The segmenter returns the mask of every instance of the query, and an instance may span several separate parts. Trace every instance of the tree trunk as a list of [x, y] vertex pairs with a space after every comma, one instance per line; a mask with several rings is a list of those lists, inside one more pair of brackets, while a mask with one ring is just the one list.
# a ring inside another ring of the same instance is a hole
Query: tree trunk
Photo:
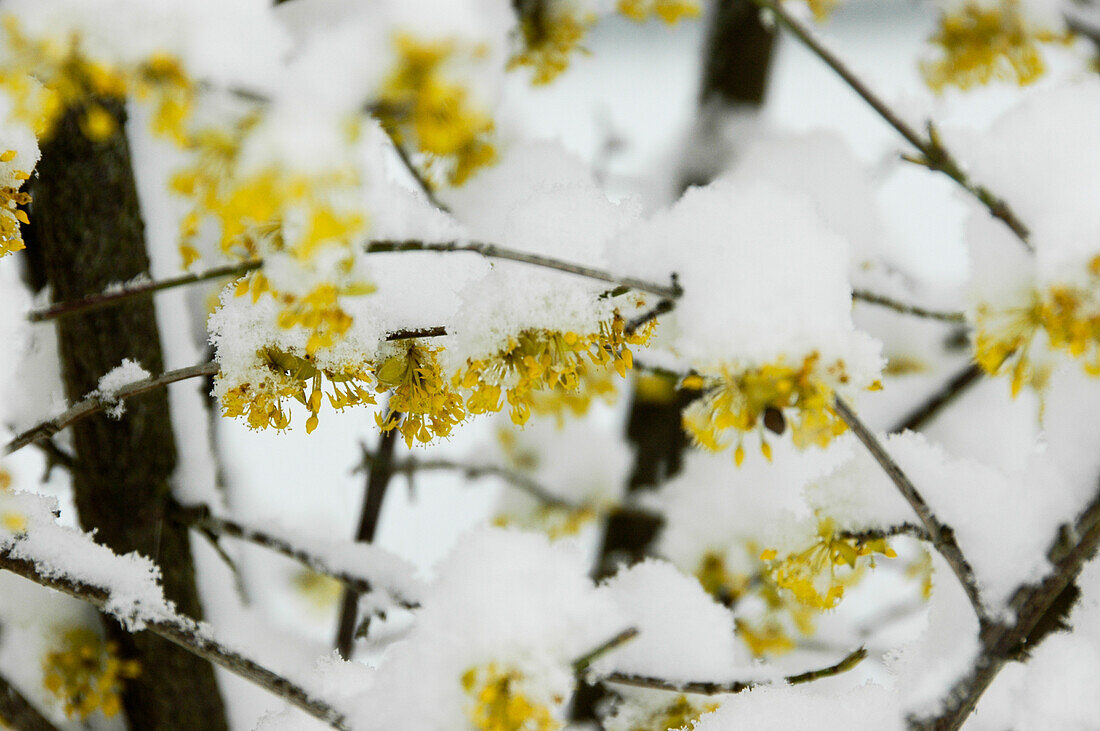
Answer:
[[[56, 301], [76, 299], [148, 271], [143, 222], [132, 172], [128, 143], [123, 132], [125, 109], [119, 102], [105, 102], [121, 130], [102, 142], [92, 142], [80, 132], [80, 110], [69, 110], [51, 139], [45, 141], [32, 192], [36, 255], [29, 261], [38, 263]], [[187, 616], [202, 618], [187, 529], [164, 517], [177, 457], [165, 390], [159, 390], [127, 401], [125, 415], [117, 421], [100, 414], [72, 426], [74, 451], [73, 488], [81, 526], [119, 554], [137, 550], [161, 566], [163, 592]], [[105, 619], [108, 636], [119, 644], [122, 656], [139, 660], [141, 676], [126, 683], [122, 701], [132, 729], [227, 729], [225, 713], [211, 664], [148, 632], [130, 634], [114, 621]], [[152, 299], [140, 297], [123, 304], [58, 321], [59, 353], [67, 398], [74, 403], [96, 388], [100, 377], [129, 357], [153, 374], [163, 372], [163, 359]]]

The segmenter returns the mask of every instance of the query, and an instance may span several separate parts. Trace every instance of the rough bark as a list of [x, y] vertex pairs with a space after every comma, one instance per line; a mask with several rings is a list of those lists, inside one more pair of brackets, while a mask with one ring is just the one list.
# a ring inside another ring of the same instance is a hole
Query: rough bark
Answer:
[[[42, 145], [42, 156], [33, 188], [36, 261], [58, 302], [101, 291], [109, 284], [149, 271], [143, 227], [126, 138], [120, 131], [101, 143], [88, 140], [80, 131], [78, 110], [67, 113], [54, 135]], [[187, 529], [165, 517], [170, 491], [169, 481], [177, 459], [166, 394], [162, 389], [127, 401], [125, 417], [115, 421], [100, 413], [71, 427], [74, 451], [73, 488], [81, 525], [118, 553], [137, 551], [153, 559], [161, 567], [164, 592], [187, 616], [202, 618]], [[148, 632], [132, 635], [113, 621], [105, 620], [108, 635], [120, 645], [122, 655], [140, 661], [141, 676], [127, 683], [122, 701], [132, 728], [139, 729], [226, 729], [225, 713], [211, 664]], [[154, 374], [164, 371], [161, 348], [152, 299], [141, 299], [58, 322], [58, 333], [62, 375], [68, 399], [74, 403], [96, 388], [99, 378], [129, 357]], [[126, 114], [121, 104], [106, 103], [123, 128]]]

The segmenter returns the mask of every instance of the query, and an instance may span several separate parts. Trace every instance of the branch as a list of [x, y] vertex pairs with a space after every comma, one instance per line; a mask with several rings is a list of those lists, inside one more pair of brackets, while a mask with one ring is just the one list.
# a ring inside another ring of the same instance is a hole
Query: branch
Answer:
[[577, 676], [583, 673], [599, 658], [638, 636], [640, 631], [632, 627], [626, 629], [577, 659], [572, 664], [574, 672]]
[[[393, 462], [391, 469], [394, 473], [408, 476], [420, 471], [454, 471], [463, 473], [467, 479], [476, 479], [484, 477], [498, 477], [545, 504], [574, 510], [583, 507], [556, 495], [551, 491], [534, 480], [520, 473], [500, 466], [468, 464], [446, 459], [422, 459], [409, 457]], [[377, 460], [376, 454], [364, 450], [361, 471]]]
[[127, 384], [116, 390], [110, 399], [99, 396], [89, 396], [58, 416], [40, 423], [18, 435], [4, 446], [4, 454], [10, 454], [38, 440], [51, 437], [73, 423], [112, 407], [127, 399], [165, 386], [171, 383], [197, 377], [211, 376], [218, 372], [218, 366], [214, 361], [166, 372], [159, 376], [147, 378]]
[[933, 719], [911, 719], [911, 726], [938, 731], [954, 731], [960, 728], [977, 704], [981, 696], [1004, 666], [1039, 644], [1046, 634], [1038, 632], [1039, 625], [1057, 605], [1080, 571], [1085, 562], [1094, 556], [1100, 543], [1100, 493], [1098, 493], [1082, 512], [1074, 524], [1062, 526], [1047, 555], [1054, 570], [1039, 584], [1020, 586], [1008, 604], [1016, 620], [1011, 624], [993, 624], [985, 627], [981, 635], [981, 650], [970, 674], [958, 681], [946, 696], [945, 711]]
[[[367, 242], [363, 246], [366, 254], [422, 251], [437, 252], [465, 252], [476, 253], [484, 257], [514, 261], [570, 273], [640, 291], [648, 292], [669, 300], [678, 298], [683, 291], [674, 278], [671, 287], [628, 277], [620, 277], [608, 272], [557, 259], [527, 253], [483, 242], [425, 242], [414, 240], [380, 240]], [[127, 285], [79, 299], [55, 304], [27, 313], [27, 319], [32, 322], [47, 321], [119, 304], [131, 298], [149, 296], [160, 291], [225, 277], [237, 277], [262, 268], [264, 263], [261, 258], [241, 263], [215, 267], [202, 272], [161, 280]], [[639, 327], [650, 319], [671, 309], [671, 305], [659, 304], [647, 319], [637, 323], [634, 327]], [[434, 331], [440, 328], [428, 328]]]
[[[673, 692], [707, 695], [733, 694], [771, 683], [757, 680], [723, 682], [701, 681], [674, 681], [656, 677], [621, 673], [612, 673], [600, 681]], [[833, 665], [785, 677], [785, 681], [791, 685], [806, 683], [837, 675], [852, 669], [867, 656], [866, 648], [860, 647]]]
[[912, 411], [890, 430], [891, 434], [906, 431], [916, 431], [922, 428], [941, 412], [944, 408], [978, 382], [984, 373], [983, 369], [976, 364], [972, 363], [954, 375], [941, 389], [930, 396], [927, 400]]
[[238, 264], [226, 265], [212, 268], [205, 271], [157, 281], [147, 281], [114, 288], [110, 291], [89, 295], [80, 299], [54, 304], [42, 309], [33, 310], [27, 314], [27, 319], [32, 323], [65, 318], [75, 314], [92, 311], [117, 304], [132, 298], [148, 296], [160, 291], [226, 277], [237, 277], [260, 268], [263, 262], [259, 259]]
[[[186, 525], [221, 536], [227, 536], [252, 543], [267, 548], [297, 561], [309, 568], [338, 580], [354, 591], [363, 594], [371, 593], [375, 589], [368, 580], [330, 566], [320, 557], [294, 545], [285, 539], [229, 519], [214, 516], [207, 505], [196, 505], [192, 506], [176, 506], [172, 512], [172, 517]], [[420, 603], [403, 598], [389, 588], [384, 588], [386, 592], [393, 596], [397, 604], [407, 609], [417, 608]]]
[[926, 528], [908, 523], [904, 523], [896, 525], [860, 531], [839, 531], [839, 537], [864, 542], [903, 535], [927, 542], [932, 541]]
[[[175, 615], [168, 618], [144, 618], [144, 628], [174, 643], [198, 656], [254, 683], [336, 729], [348, 729], [342, 713], [324, 701], [313, 697], [307, 690], [203, 634], [199, 624], [185, 616]], [[111, 598], [108, 589], [88, 583], [52, 567], [48, 574], [40, 571], [33, 561], [11, 555], [12, 546], [0, 549], [0, 569], [5, 569], [36, 583], [89, 603], [105, 612]]]
[[0, 723], [19, 731], [58, 731], [55, 725], [43, 715], [4, 677], [0, 675]]
[[961, 312], [947, 312], [931, 310], [898, 301], [886, 296], [855, 288], [851, 294], [854, 300], [886, 307], [900, 313], [924, 318], [937, 320], [951, 323], [962, 324], [966, 322], [965, 314]]
[[841, 398], [836, 397], [834, 407], [836, 412], [868, 450], [913, 509], [927, 533], [930, 542], [947, 562], [963, 587], [982, 626], [989, 624], [989, 619], [981, 600], [973, 571], [954, 537], [953, 530], [939, 521], [928, 504], [900, 467], [886, 451], [878, 440]]
[[984, 205], [994, 217], [998, 218], [1010, 229], [1029, 251], [1034, 251], [1029, 239], [1030, 231], [1018, 218], [1006, 202], [981, 185], [977, 184], [970, 179], [948, 149], [943, 144], [934, 126], [929, 121], [927, 137], [923, 136], [911, 127], [867, 86], [833, 53], [824, 46], [805, 25], [788, 13], [782, 6], [782, 0], [751, 0], [760, 8], [771, 12], [779, 22], [807, 48], [816, 55], [836, 73], [891, 126], [922, 154], [919, 158], [903, 156], [907, 161], [916, 162], [950, 177]]

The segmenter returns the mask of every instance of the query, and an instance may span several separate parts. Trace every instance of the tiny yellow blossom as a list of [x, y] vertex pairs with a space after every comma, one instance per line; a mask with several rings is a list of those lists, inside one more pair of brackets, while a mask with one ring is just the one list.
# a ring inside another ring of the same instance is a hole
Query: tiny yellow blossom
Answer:
[[14, 167], [17, 155], [15, 150], [6, 150], [0, 157], [0, 222], [0, 258], [25, 248], [19, 224], [28, 224], [29, 220], [26, 213], [17, 206], [26, 206], [31, 200], [30, 195], [19, 190], [25, 181], [30, 177], [27, 172]]
[[694, 0], [618, 0], [617, 7], [618, 12], [629, 19], [640, 22], [645, 21], [655, 15], [668, 24], [672, 25], [684, 18], [694, 18], [699, 16], [701, 12], [700, 3]]
[[[568, 404], [575, 412], [585, 409], [594, 394], [607, 393], [609, 384], [600, 378], [601, 372], [609, 375], [613, 372], [622, 377], [633, 367], [633, 356], [629, 346], [646, 344], [652, 336], [653, 322], [635, 333], [627, 333], [624, 320], [616, 314], [611, 320], [601, 323], [597, 332], [585, 335], [544, 330], [527, 330], [512, 339], [505, 350], [490, 357], [469, 361], [465, 372], [455, 376], [455, 383], [472, 392], [465, 403], [471, 414], [494, 412], [503, 409], [502, 394], [510, 407], [511, 420], [518, 425], [526, 423], [533, 408], [546, 412], [553, 403]], [[576, 401], [566, 399], [540, 400], [540, 394], [579, 394]]]
[[389, 391], [388, 414], [375, 416], [382, 431], [399, 430], [410, 449], [414, 442], [426, 443], [437, 437], [448, 437], [454, 427], [467, 417], [461, 397], [450, 389], [438, 361], [439, 349], [433, 349], [414, 340], [403, 342], [396, 353], [384, 359], [374, 370], [378, 392]]
[[139, 676], [140, 666], [135, 660], [123, 660], [118, 657], [118, 646], [113, 642], [105, 642], [91, 629], [79, 627], [64, 631], [59, 647], [47, 653], [42, 661], [44, 687], [62, 703], [67, 716], [85, 720], [98, 710], [109, 718], [117, 715], [121, 708], [121, 696], [124, 680]]
[[[554, 716], [549, 706], [532, 699], [529, 694], [524, 692], [525, 676], [517, 671], [500, 668], [495, 662], [485, 666], [471, 668], [462, 675], [461, 684], [464, 691], [471, 699], [468, 709], [469, 720], [473, 728], [479, 731], [555, 731], [564, 725]], [[552, 702], [561, 703], [564, 699], [554, 698]]]
[[773, 563], [770, 573], [777, 586], [787, 590], [801, 603], [816, 609], [830, 609], [835, 607], [842, 599], [849, 574], [837, 574], [837, 567], [845, 566], [850, 570], [855, 570], [859, 558], [879, 553], [893, 559], [896, 555], [883, 538], [865, 541], [839, 536], [832, 521], [826, 518], [820, 522], [817, 541], [809, 548], [801, 552], [789, 555], [775, 563], [775, 551], [765, 552]]
[[325, 612], [334, 608], [342, 596], [344, 585], [337, 579], [317, 572], [307, 568], [303, 568], [293, 575], [293, 584], [296, 590], [309, 602], [313, 609], [319, 612]]
[[395, 140], [412, 144], [427, 160], [427, 171], [433, 183], [443, 179], [452, 185], [461, 185], [478, 169], [496, 162], [496, 152], [490, 140], [494, 127], [493, 119], [473, 103], [466, 88], [446, 76], [446, 68], [451, 59], [461, 61], [479, 56], [477, 49], [463, 49], [454, 41], [423, 42], [406, 33], [399, 33], [394, 40], [398, 61], [382, 88], [376, 115]]
[[814, 444], [825, 446], [846, 428], [831, 406], [835, 387], [848, 381], [844, 363], [840, 361], [822, 368], [819, 356], [813, 352], [798, 366], [788, 365], [781, 359], [775, 363], [748, 369], [724, 367], [716, 374], [692, 375], [682, 381], [681, 387], [702, 390], [703, 394], [683, 411], [683, 424], [697, 445], [712, 451], [721, 451], [734, 442], [734, 460], [739, 466], [744, 459], [743, 434], [756, 430], [761, 435], [761, 451], [770, 461], [772, 449], [765, 438], [765, 430], [781, 435], [790, 426], [794, 443], [798, 448]]
[[1022, 86], [1032, 83], [1044, 73], [1045, 67], [1039, 44], [1071, 41], [1070, 33], [1028, 26], [1017, 0], [1001, 0], [996, 4], [972, 0], [956, 11], [941, 15], [937, 33], [929, 40], [941, 52], [938, 58], [922, 63], [921, 69], [927, 84], [937, 92], [950, 84], [963, 89], [988, 83], [994, 79], [1012, 81]]
[[599, 514], [591, 506], [583, 505], [575, 508], [558, 505], [540, 505], [528, 514], [501, 513], [495, 516], [491, 522], [498, 527], [521, 527], [528, 530], [540, 531], [553, 540], [577, 535], [584, 527], [593, 523]]
[[702, 703], [689, 698], [685, 695], [679, 695], [668, 704], [656, 711], [641, 723], [631, 727], [630, 731], [690, 731], [703, 714], [713, 711], [719, 707], [719, 703]]
[[571, 54], [575, 52], [588, 53], [580, 45], [589, 28], [595, 23], [596, 17], [591, 13], [578, 13], [566, 3], [554, 2], [528, 3], [531, 9], [519, 20], [522, 37], [522, 48], [509, 60], [508, 69], [524, 66], [532, 68], [533, 74], [531, 84], [544, 85], [550, 83], [568, 68]]

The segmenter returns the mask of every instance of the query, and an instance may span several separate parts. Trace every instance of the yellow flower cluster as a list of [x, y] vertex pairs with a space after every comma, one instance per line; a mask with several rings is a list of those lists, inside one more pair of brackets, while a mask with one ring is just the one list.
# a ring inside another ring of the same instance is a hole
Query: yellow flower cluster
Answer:
[[576, 535], [586, 526], [594, 522], [598, 515], [595, 509], [586, 505], [574, 508], [557, 505], [539, 505], [530, 514], [521, 516], [509, 513], [502, 513], [495, 516], [492, 521], [493, 525], [500, 527], [522, 527], [522, 529], [540, 531], [553, 540]]
[[[374, 395], [364, 387], [370, 385], [372, 379], [368, 371], [339, 370], [318, 368], [310, 356], [302, 357], [273, 348], [267, 348], [261, 354], [264, 376], [262, 380], [238, 384], [226, 390], [220, 397], [224, 416], [245, 418], [252, 429], [274, 428], [279, 430], [286, 429], [290, 423], [290, 416], [284, 407], [284, 400], [293, 399], [306, 406], [310, 414], [306, 423], [306, 430], [308, 434], [317, 427], [323, 396], [326, 396], [332, 408], [339, 411], [350, 406], [375, 403]], [[326, 380], [330, 389], [327, 394], [322, 390]], [[307, 386], [310, 390], [307, 398]]]
[[724, 366], [719, 374], [692, 375], [682, 380], [681, 387], [702, 390], [703, 394], [683, 411], [683, 424], [697, 445], [713, 451], [721, 451], [735, 441], [734, 459], [739, 466], [745, 457], [742, 441], [745, 433], [756, 430], [761, 434], [761, 451], [767, 459], [771, 460], [771, 447], [764, 438], [764, 429], [781, 435], [790, 424], [795, 445], [802, 448], [812, 443], [823, 447], [847, 428], [833, 410], [832, 403], [835, 385], [846, 384], [849, 380], [843, 360], [822, 368], [817, 352], [805, 357], [800, 366], [788, 365], [783, 360], [756, 368], [740, 370]]
[[641, 723], [632, 727], [630, 731], [690, 731], [703, 714], [715, 711], [720, 705], [716, 703], [699, 703], [683, 695], [679, 695], [672, 701], [652, 714]]
[[475, 59], [486, 54], [482, 48], [463, 50], [456, 41], [421, 41], [406, 33], [400, 33], [393, 39], [397, 56], [396, 66], [383, 85], [375, 115], [395, 140], [412, 144], [427, 160], [427, 178], [435, 183], [445, 180], [452, 185], [461, 185], [479, 168], [492, 164], [496, 159], [496, 151], [490, 139], [494, 129], [493, 119], [474, 104], [463, 84], [447, 78], [446, 67], [449, 61]]
[[1045, 67], [1039, 44], [1071, 41], [1071, 33], [1029, 26], [1020, 9], [1018, 0], [1002, 0], [998, 5], [972, 0], [955, 12], [941, 15], [938, 30], [929, 41], [939, 49], [939, 58], [922, 63], [921, 69], [928, 87], [938, 91], [951, 84], [964, 90], [997, 79], [1012, 81], [1022, 86], [1032, 83], [1044, 73]]
[[[873, 554], [878, 553], [890, 558], [897, 557], [884, 538], [863, 541], [840, 536], [831, 520], [825, 519], [820, 522], [817, 541], [809, 548], [799, 553], [793, 553], [778, 561], [775, 549], [765, 550], [761, 555], [761, 560], [772, 562], [770, 573], [777, 586], [787, 590], [801, 603], [811, 608], [822, 609], [833, 609], [842, 599], [846, 584], [861, 557], [870, 556], [873, 565]], [[837, 569], [845, 565], [850, 572], [838, 574]]]
[[1089, 375], [1100, 376], [1100, 255], [1089, 262], [1087, 283], [1077, 286], [1057, 285], [1042, 293], [1033, 293], [1030, 303], [1016, 308], [994, 309], [984, 304], [977, 309], [974, 359], [988, 374], [995, 375], [1011, 370], [1011, 387], [1013, 396], [1017, 395], [1024, 385], [1030, 384], [1039, 389], [1043, 389], [1051, 369], [1050, 364], [1038, 364], [1028, 355], [1037, 334], [1043, 331], [1050, 349], [1064, 352], [1083, 361], [1083, 368]]
[[319, 613], [327, 612], [334, 608], [342, 596], [345, 584], [334, 578], [304, 567], [293, 575], [293, 585], [302, 597]]
[[[525, 679], [518, 671], [502, 669], [490, 662], [487, 666], [471, 668], [462, 675], [461, 682], [463, 689], [472, 700], [469, 709], [469, 719], [473, 728], [479, 731], [555, 731], [563, 726], [553, 715], [548, 706], [532, 700], [521, 690]], [[561, 699], [554, 698], [554, 703], [561, 703]]]
[[12, 478], [9, 472], [0, 466], [0, 528], [11, 533], [20, 533], [26, 530], [27, 526], [27, 517], [21, 512], [3, 508], [3, 496], [10, 493], [12, 484]]
[[438, 360], [439, 349], [433, 349], [411, 340], [403, 344], [398, 352], [382, 361], [375, 371], [379, 391], [390, 390], [389, 413], [376, 415], [377, 423], [383, 432], [398, 429], [409, 448], [416, 441], [426, 443], [437, 437], [449, 436], [453, 428], [465, 419], [466, 413], [461, 396], [449, 388]]
[[639, 22], [647, 20], [655, 15], [666, 23], [671, 25], [676, 23], [683, 18], [694, 18], [699, 16], [701, 12], [700, 4], [694, 0], [618, 0], [617, 7], [618, 12], [626, 17]]
[[81, 109], [81, 129], [90, 140], [103, 140], [117, 132], [117, 122], [100, 101], [106, 98], [121, 99], [129, 94], [154, 101], [154, 130], [169, 136], [176, 134], [189, 109], [194, 87], [176, 60], [166, 56], [153, 56], [142, 63], [127, 67], [113, 65], [92, 59], [83, 53], [79, 39], [33, 39], [24, 34], [13, 16], [4, 16], [2, 23], [7, 62], [0, 71], [0, 87], [9, 93], [14, 105], [13, 114], [16, 119], [29, 125], [40, 139], [48, 138], [62, 115], [68, 109]]
[[[0, 258], [25, 248], [19, 224], [29, 224], [27, 214], [16, 206], [30, 204], [30, 195], [20, 191], [21, 185], [31, 176], [25, 171], [13, 168], [6, 176], [7, 180], [0, 181], [4, 183], [0, 188]], [[0, 155], [0, 163], [7, 165], [14, 162], [17, 155], [15, 150], [7, 150]]]
[[[616, 314], [613, 318], [600, 324], [598, 331], [584, 336], [576, 333], [542, 330], [528, 330], [511, 339], [507, 348], [491, 357], [469, 361], [465, 372], [455, 376], [455, 384], [472, 391], [467, 401], [467, 408], [471, 414], [497, 412], [503, 408], [502, 393], [509, 405], [511, 420], [518, 425], [526, 423], [540, 393], [584, 394], [572, 408], [586, 407], [592, 396], [607, 390], [599, 381], [599, 373], [614, 370], [622, 378], [633, 365], [632, 353], [628, 346], [647, 344], [653, 333], [653, 321], [636, 332], [628, 333], [623, 318]], [[550, 402], [543, 399], [538, 408], [549, 408]], [[582, 390], [582, 383], [592, 384]]]
[[520, 20], [520, 28], [522, 36], [522, 48], [509, 60], [508, 70], [523, 66], [532, 67], [532, 85], [544, 85], [550, 83], [568, 68], [571, 54], [577, 50], [587, 53], [580, 44], [588, 30], [597, 20], [593, 13], [577, 13], [565, 3], [555, 2], [528, 3], [530, 11], [524, 13]]
[[79, 716], [82, 721], [98, 710], [109, 718], [115, 716], [121, 709], [121, 694], [124, 680], [137, 677], [140, 673], [140, 666], [135, 660], [120, 660], [115, 642], [104, 642], [96, 632], [87, 628], [72, 628], [63, 633], [61, 647], [46, 654], [42, 661], [44, 673], [43, 680], [44, 687], [64, 704], [64, 712], [70, 717]]

